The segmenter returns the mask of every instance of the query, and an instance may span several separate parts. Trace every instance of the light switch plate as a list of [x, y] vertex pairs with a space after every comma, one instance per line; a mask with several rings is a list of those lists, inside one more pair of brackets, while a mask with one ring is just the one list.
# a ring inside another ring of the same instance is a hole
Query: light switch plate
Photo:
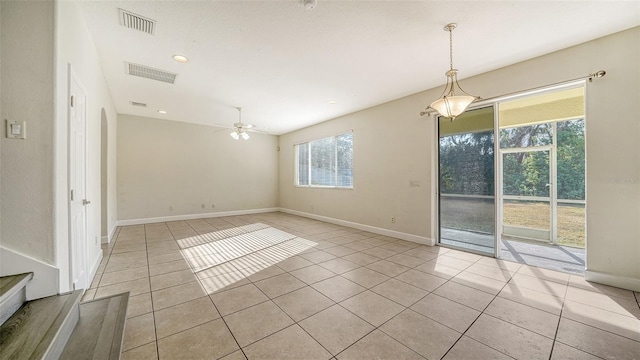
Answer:
[[14, 139], [26, 139], [26, 121], [18, 121], [6, 120], [6, 137]]

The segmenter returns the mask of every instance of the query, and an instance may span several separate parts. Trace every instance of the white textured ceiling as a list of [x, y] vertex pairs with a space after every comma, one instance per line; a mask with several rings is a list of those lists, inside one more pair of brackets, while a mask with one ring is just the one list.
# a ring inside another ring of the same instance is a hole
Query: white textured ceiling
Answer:
[[[449, 22], [459, 23], [454, 33], [454, 66], [460, 69], [460, 78], [468, 77], [640, 25], [640, 1], [319, 1], [315, 9], [309, 11], [297, 0], [283, 1], [80, 1], [80, 7], [98, 51], [102, 67], [118, 113], [129, 114], [202, 124], [231, 124], [237, 121], [237, 106], [244, 107], [243, 120], [273, 134], [281, 134], [376, 105], [443, 84], [448, 66], [448, 34], [441, 28]], [[179, 73], [174, 85], [125, 75], [124, 62], [131, 62]], [[119, 26], [117, 8], [122, 8], [157, 21], [157, 30], [154, 36]], [[186, 65], [172, 60], [172, 54], [185, 54], [190, 60]], [[133, 107], [128, 101], [148, 103], [148, 108]], [[167, 114], [157, 114], [156, 109], [165, 109]], [[425, 99], [425, 105], [433, 99]]]

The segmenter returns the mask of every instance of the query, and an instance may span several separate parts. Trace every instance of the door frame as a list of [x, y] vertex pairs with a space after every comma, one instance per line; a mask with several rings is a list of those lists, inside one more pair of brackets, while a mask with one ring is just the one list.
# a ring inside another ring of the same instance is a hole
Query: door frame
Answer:
[[[548, 198], [549, 204], [549, 214], [550, 218], [549, 227], [549, 239], [552, 244], [557, 244], [557, 168], [556, 170], [555, 131], [553, 136], [554, 141], [553, 145], [536, 146], [523, 148], [523, 147], [499, 149], [498, 167], [496, 169], [497, 180], [499, 191], [497, 195], [498, 202], [496, 206], [499, 213], [500, 221], [500, 240], [503, 233], [504, 197], [504, 170], [503, 155], [507, 154], [528, 152], [531, 153], [541, 151], [548, 151], [549, 155], [549, 194]], [[546, 198], [541, 201], [546, 201]], [[555, 122], [554, 129], [555, 130]]]

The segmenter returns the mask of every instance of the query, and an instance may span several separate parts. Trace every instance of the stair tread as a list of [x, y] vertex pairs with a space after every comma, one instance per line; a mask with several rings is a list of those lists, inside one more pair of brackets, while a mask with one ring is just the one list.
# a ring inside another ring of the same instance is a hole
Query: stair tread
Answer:
[[0, 304], [6, 298], [10, 296], [12, 292], [14, 292], [22, 287], [33, 277], [33, 273], [29, 272], [30, 273], [25, 273], [7, 276], [0, 277]]
[[52, 296], [27, 302], [0, 327], [0, 359], [16, 359], [41, 358], [45, 356], [49, 348], [58, 334], [59, 330], [64, 324], [67, 318], [79, 301], [83, 291], [78, 290], [67, 294]]
[[61, 358], [68, 359], [118, 360], [120, 355], [129, 296], [128, 292], [107, 297], [80, 304], [80, 318], [67, 344], [62, 353]]

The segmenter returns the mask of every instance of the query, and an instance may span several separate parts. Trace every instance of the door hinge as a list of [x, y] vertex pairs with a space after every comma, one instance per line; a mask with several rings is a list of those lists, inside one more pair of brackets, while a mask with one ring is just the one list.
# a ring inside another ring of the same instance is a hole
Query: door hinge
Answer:
[[70, 197], [71, 201], [74, 201], [74, 192], [73, 188], [70, 192]]
[[70, 98], [70, 106], [73, 107], [74, 107], [74, 98], [73, 94]]

